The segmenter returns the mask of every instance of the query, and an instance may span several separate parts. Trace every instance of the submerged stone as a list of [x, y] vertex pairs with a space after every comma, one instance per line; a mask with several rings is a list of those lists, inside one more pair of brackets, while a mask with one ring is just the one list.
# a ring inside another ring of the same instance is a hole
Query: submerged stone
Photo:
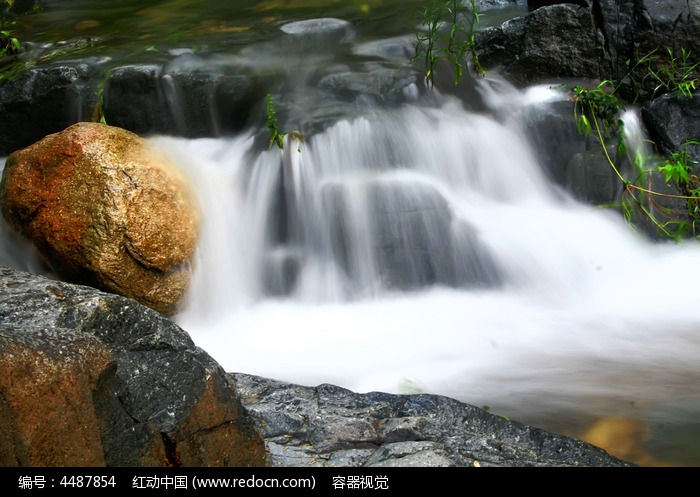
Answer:
[[288, 34], [295, 35], [312, 35], [344, 34], [350, 30], [351, 24], [347, 21], [335, 18], [318, 18], [293, 22], [285, 24], [281, 27], [282, 31]]

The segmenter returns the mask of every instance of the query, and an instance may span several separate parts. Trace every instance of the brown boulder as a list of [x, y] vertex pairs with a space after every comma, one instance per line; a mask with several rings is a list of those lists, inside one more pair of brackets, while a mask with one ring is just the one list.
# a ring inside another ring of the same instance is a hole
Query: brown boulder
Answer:
[[101, 422], [93, 404], [93, 392], [101, 375], [113, 368], [112, 355], [96, 338], [90, 336], [68, 337], [50, 336], [50, 331], [26, 335], [5, 326], [0, 336], [0, 435], [0, 466], [53, 466], [65, 465], [88, 466], [105, 466], [105, 461], [100, 441]]
[[97, 123], [78, 123], [8, 156], [0, 187], [0, 199], [3, 215], [11, 227], [31, 240], [44, 260], [61, 277], [73, 282], [86, 284], [132, 298], [166, 315], [174, 315], [191, 279], [191, 261], [197, 241], [198, 216], [195, 204], [184, 175], [164, 157], [149, 146], [147, 141], [126, 130]]

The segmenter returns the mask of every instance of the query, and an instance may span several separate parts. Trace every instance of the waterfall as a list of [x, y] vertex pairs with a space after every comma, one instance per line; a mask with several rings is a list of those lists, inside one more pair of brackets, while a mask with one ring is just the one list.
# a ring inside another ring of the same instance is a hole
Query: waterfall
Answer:
[[[331, 383], [359, 392], [429, 393], [446, 395], [537, 426], [563, 431], [605, 416], [641, 420], [674, 439], [673, 454], [692, 441], [700, 411], [700, 311], [697, 305], [696, 282], [700, 280], [700, 247], [695, 243], [651, 242], [638, 234], [616, 212], [579, 202], [554, 182], [540, 163], [520, 117], [568, 97], [559, 90], [539, 86], [523, 91], [485, 86], [481, 90], [490, 112], [470, 110], [454, 96], [437, 95], [427, 104], [419, 100], [393, 108], [377, 108], [352, 119], [341, 120], [311, 137], [288, 136], [284, 148], [261, 149], [252, 132], [232, 137], [190, 139], [162, 136], [149, 138], [189, 172], [202, 211], [203, 227], [195, 259], [192, 285], [176, 321], [227, 371], [248, 373], [307, 385]], [[1, 225], [0, 262], [37, 272], [36, 258]], [[635, 114], [624, 115], [627, 134], [645, 147]], [[686, 447], [690, 460], [700, 460], [695, 446]]]
[[[380, 109], [352, 120], [344, 120], [303, 141], [288, 141], [284, 149], [256, 150], [252, 137], [188, 140], [164, 137], [154, 138], [190, 171], [200, 196], [205, 222], [191, 293], [177, 320], [227, 371], [248, 373], [309, 385], [328, 382], [359, 391], [441, 393], [528, 422], [551, 426], [564, 419], [622, 416], [658, 423], [695, 423], [699, 406], [700, 317], [694, 288], [700, 279], [700, 248], [693, 244], [651, 243], [632, 231], [616, 213], [578, 202], [549, 181], [519, 126], [508, 120], [470, 111], [446, 96], [439, 105], [408, 104], [398, 109]], [[538, 92], [512, 93], [491, 105], [528, 107], [534, 100], [567, 98], [554, 90], [535, 98]]]

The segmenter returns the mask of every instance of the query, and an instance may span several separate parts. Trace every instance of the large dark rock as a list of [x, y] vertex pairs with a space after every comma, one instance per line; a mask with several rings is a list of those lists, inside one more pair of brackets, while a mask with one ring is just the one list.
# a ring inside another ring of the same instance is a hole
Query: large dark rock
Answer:
[[166, 95], [161, 84], [162, 67], [158, 65], [135, 65], [116, 68], [110, 74], [104, 84], [104, 100], [103, 107], [105, 119], [112, 125], [129, 130], [137, 134], [158, 133], [173, 133], [175, 129], [175, 124], [168, 112], [163, 112], [167, 107]]
[[[642, 117], [652, 140], [658, 145], [661, 152], [667, 154], [680, 151], [685, 143], [690, 140], [700, 141], [700, 94], [696, 93], [692, 98], [668, 94], [654, 100], [642, 107]], [[695, 160], [700, 160], [700, 146], [692, 145], [687, 148]]]
[[164, 67], [160, 65], [135, 65], [119, 67], [111, 72], [105, 82], [104, 97], [104, 115], [107, 122], [112, 125], [122, 127], [139, 134], [172, 134], [189, 137], [218, 136], [223, 133], [240, 130], [246, 122], [252, 102], [261, 92], [256, 90], [250, 77], [238, 74], [230, 74], [217, 70], [216, 64], [210, 64], [214, 67], [208, 70], [206, 62], [193, 56], [181, 56]]
[[594, 0], [594, 7], [601, 30], [605, 37], [607, 49], [613, 62], [612, 71], [606, 78], [618, 81], [626, 80], [626, 85], [623, 89], [628, 99], [640, 97], [647, 99], [652, 92], [654, 84], [648, 77], [648, 64], [642, 64], [636, 68], [632, 67], [639, 59], [655, 51], [655, 65], [667, 63], [666, 50], [671, 49], [677, 57], [681, 55], [681, 48], [700, 56], [700, 3], [670, 0]]
[[0, 144], [0, 156], [6, 156], [16, 150], [27, 146], [39, 140], [48, 134], [57, 132], [80, 120], [88, 120], [91, 113], [90, 109], [98, 102], [95, 94], [87, 89], [90, 84], [90, 72], [84, 64], [32, 68], [22, 72], [17, 78], [0, 83]]
[[101, 118], [111, 125], [123, 128], [138, 134], [172, 134], [190, 137], [215, 136], [241, 130], [247, 123], [252, 108], [262, 95], [260, 88], [255, 86], [250, 76], [227, 73], [216, 68], [208, 69], [206, 61], [198, 60], [194, 68], [182, 70], [183, 61], [164, 66], [160, 64], [136, 64], [117, 67], [108, 71], [92, 59], [77, 63], [51, 64], [37, 66], [22, 72], [14, 79], [0, 81], [0, 110], [4, 118], [0, 121], [0, 156], [5, 156], [80, 121], [96, 121]]
[[486, 68], [498, 68], [509, 79], [518, 84], [524, 85], [559, 78], [585, 78], [604, 79], [611, 72], [604, 38], [597, 28], [594, 16], [590, 9], [570, 4], [548, 6], [535, 10], [526, 15], [507, 21], [499, 26], [484, 29], [477, 36], [479, 59]]
[[0, 267], [0, 433], [0, 465], [38, 466], [262, 466], [267, 464], [262, 439], [240, 404], [235, 386], [209, 355], [195, 346], [186, 332], [159, 314], [126, 298]]
[[[682, 48], [694, 54], [700, 53], [700, 4], [693, 2], [646, 0], [580, 0], [568, 2], [549, 0], [529, 0], [529, 14], [505, 22], [501, 25], [484, 29], [477, 37], [480, 60], [488, 68], [499, 67], [508, 78], [517, 83], [524, 85], [554, 78], [581, 78], [608, 79], [625, 84], [618, 90], [629, 100], [652, 97], [655, 84], [649, 77], [649, 63], [656, 68], [671, 61], [666, 49], [671, 49], [675, 57], [680, 57]], [[635, 64], [650, 53], [652, 58], [641, 64]]]
[[[696, 94], [692, 97], [681, 97], [677, 95], [667, 94], [653, 100], [642, 107], [641, 115], [651, 140], [655, 143], [660, 156], [668, 158], [677, 153], [688, 153], [687, 165], [693, 170], [696, 178], [700, 173], [700, 146], [697, 142], [700, 138], [700, 94]], [[695, 220], [691, 213], [697, 208], [695, 202], [686, 199], [663, 196], [654, 198], [657, 211], [665, 210], [672, 213], [671, 218], [680, 221], [686, 221], [692, 226]], [[667, 195], [688, 196], [689, 191], [685, 191], [671, 182], [666, 183], [661, 173], [655, 173], [650, 180], [653, 190]], [[687, 235], [696, 235], [694, 230], [689, 230]], [[659, 217], [662, 222], [666, 220], [663, 214]], [[651, 231], [656, 231], [655, 227], [651, 226]], [[696, 187], [695, 182], [690, 188]]]
[[232, 374], [243, 404], [255, 420], [265, 439], [271, 465], [288, 467], [339, 466], [349, 467], [384, 466], [418, 467], [481, 466], [631, 466], [626, 463], [589, 444], [514, 422], [449, 398], [435, 395], [397, 395], [375, 392], [361, 395], [336, 386], [326, 384], [314, 387], [287, 384], [268, 379], [242, 374]]

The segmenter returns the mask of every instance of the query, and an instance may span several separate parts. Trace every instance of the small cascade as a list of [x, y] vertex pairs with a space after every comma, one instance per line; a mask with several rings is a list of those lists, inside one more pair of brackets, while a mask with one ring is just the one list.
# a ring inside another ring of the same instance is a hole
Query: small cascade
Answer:
[[[29, 66], [25, 85], [7, 86], [20, 111], [7, 107], [8, 123], [38, 123], [18, 130], [40, 133], [69, 121], [102, 119], [148, 138], [188, 173], [199, 202], [202, 222], [191, 285], [179, 313], [172, 318], [225, 369], [306, 385], [332, 383], [358, 392], [425, 393], [446, 395], [519, 421], [576, 437], [598, 420], [620, 420], [651, 429], [647, 447], [658, 441], [661, 460], [700, 466], [700, 366], [700, 307], [697, 303], [697, 283], [700, 279], [700, 246], [695, 239], [676, 243], [657, 237], [661, 223], [678, 228], [667, 212], [687, 213], [688, 202], [663, 178], [635, 108], [622, 114], [629, 157], [614, 162], [623, 178], [665, 195], [640, 194], [652, 219], [634, 204], [628, 211], [634, 229], [616, 209], [602, 208], [629, 196], [594, 134], [583, 139], [577, 130], [571, 97], [560, 81], [516, 89], [491, 68], [482, 79], [467, 70], [457, 86], [439, 42], [431, 50], [439, 59], [426, 82], [427, 46], [417, 48], [421, 16], [439, 5], [422, 1], [340, 2], [219, 2], [214, 16], [211, 2], [107, 2], [46, 0], [48, 9], [26, 18], [42, 57]], [[495, 43], [530, 29], [543, 11], [521, 21], [532, 1], [491, 0], [462, 7], [483, 9], [481, 42]], [[30, 245], [12, 233], [0, 215], [0, 263], [35, 273], [49, 273]], [[278, 104], [280, 130], [301, 129], [305, 134], [288, 133], [283, 148], [261, 146], [266, 93]], [[521, 67], [536, 54], [528, 50], [525, 59], [495, 45], [486, 48], [483, 63], [514, 62], [522, 73], [547, 78], [541, 66]], [[8, 154], [30, 135], [21, 134], [4, 148]], [[589, 66], [596, 47], [588, 47], [579, 63]], [[551, 15], [574, 15], [562, 7]], [[658, 11], [650, 21], [666, 23]], [[605, 28], [617, 29], [613, 18]]]
[[[499, 414], [550, 429], [587, 423], [601, 417], [624, 417], [682, 430], [695, 423], [700, 409], [700, 341], [695, 282], [700, 280], [700, 246], [648, 241], [629, 227], [618, 213], [575, 200], [544, 169], [519, 116], [527, 116], [567, 96], [539, 89], [535, 92], [511, 92], [485, 98], [493, 113], [471, 111], [454, 97], [434, 95], [429, 104], [419, 101], [393, 108], [376, 108], [356, 118], [341, 120], [318, 134], [302, 138], [288, 136], [284, 148], [259, 149], [252, 134], [212, 139], [187, 139], [162, 136], [150, 138], [189, 172], [202, 209], [203, 224], [191, 289], [176, 321], [226, 369], [309, 385], [328, 382], [357, 391], [426, 392], [446, 395], [475, 405], [488, 405]], [[644, 146], [643, 135], [634, 133], [634, 114], [624, 116], [631, 146]]]
[[168, 139], [168, 149], [191, 169], [194, 176], [217, 175], [210, 191], [200, 191], [209, 226], [217, 235], [203, 237], [200, 268], [187, 305], [177, 321], [227, 369], [311, 385], [328, 382], [358, 391], [423, 392], [444, 394], [540, 426], [567, 431], [602, 417], [623, 417], [676, 427], [693, 423], [700, 404], [698, 357], [700, 319], [691, 285], [700, 278], [699, 247], [649, 242], [629, 228], [617, 213], [578, 202], [556, 185], [542, 168], [519, 122], [506, 118], [508, 107], [526, 114], [567, 96], [539, 90], [492, 102], [494, 116], [468, 111], [450, 96], [436, 106], [409, 105], [372, 112], [353, 120], [344, 120], [304, 141], [256, 153], [252, 139], [221, 139], [211, 142]]
[[[472, 403], [483, 403], [508, 416], [545, 426], [562, 421], [615, 415], [656, 421], [665, 409], [697, 413], [700, 341], [695, 332], [700, 324], [692, 286], [700, 276], [700, 250], [697, 246], [648, 242], [629, 228], [618, 214], [575, 201], [545, 174], [518, 123], [466, 110], [449, 96], [439, 106], [408, 105], [342, 121], [305, 141], [257, 152], [248, 137], [210, 141], [167, 139], [167, 149], [208, 186], [200, 191], [206, 225], [194, 287], [178, 320], [225, 368], [305, 384], [334, 383], [357, 391], [426, 392], [443, 394]], [[498, 105], [524, 109], [532, 95], [525, 93], [522, 101], [512, 94]]]

